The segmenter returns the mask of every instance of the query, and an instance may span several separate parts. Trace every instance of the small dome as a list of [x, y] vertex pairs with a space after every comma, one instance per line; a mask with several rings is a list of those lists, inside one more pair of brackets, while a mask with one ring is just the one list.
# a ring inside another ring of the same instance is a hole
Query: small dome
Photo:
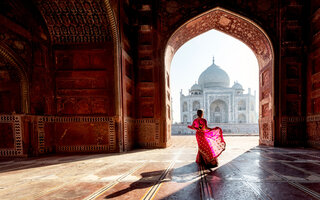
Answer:
[[234, 89], [239, 90], [243, 90], [243, 89], [242, 85], [237, 82], [236, 81], [232, 87]]
[[221, 87], [229, 87], [230, 83], [230, 80], [228, 74], [222, 69], [218, 66], [214, 64], [214, 58], [213, 60], [213, 64], [206, 69], [199, 77], [198, 81], [199, 85], [201, 85], [202, 88]]
[[191, 88], [191, 91], [198, 90], [202, 90], [200, 85], [195, 83]]

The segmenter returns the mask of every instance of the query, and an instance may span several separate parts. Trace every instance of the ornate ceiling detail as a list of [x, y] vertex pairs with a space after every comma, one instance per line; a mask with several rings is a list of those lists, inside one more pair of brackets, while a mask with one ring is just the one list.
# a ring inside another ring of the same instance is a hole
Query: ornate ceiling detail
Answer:
[[61, 0], [53, 0], [49, 1], [45, 0], [36, 0], [37, 5], [46, 23], [51, 37], [51, 41], [56, 44], [75, 43], [102, 42], [108, 41], [112, 41], [111, 31], [109, 29], [108, 17], [106, 7], [103, 0], [67, 0], [69, 1]]

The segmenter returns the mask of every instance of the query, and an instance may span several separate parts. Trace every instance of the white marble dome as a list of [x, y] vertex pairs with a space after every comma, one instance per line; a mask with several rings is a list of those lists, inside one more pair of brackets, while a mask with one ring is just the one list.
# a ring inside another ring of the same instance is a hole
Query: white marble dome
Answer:
[[201, 86], [199, 84], [195, 83], [191, 88], [191, 91], [200, 90], [202, 90]]
[[198, 81], [199, 85], [201, 85], [202, 88], [221, 87], [227, 88], [230, 84], [230, 79], [227, 73], [222, 69], [218, 66], [214, 64], [214, 58], [213, 60], [213, 64], [206, 69], [199, 77]]
[[237, 82], [236, 81], [232, 87], [234, 89], [239, 90], [243, 90], [243, 89], [242, 85]]

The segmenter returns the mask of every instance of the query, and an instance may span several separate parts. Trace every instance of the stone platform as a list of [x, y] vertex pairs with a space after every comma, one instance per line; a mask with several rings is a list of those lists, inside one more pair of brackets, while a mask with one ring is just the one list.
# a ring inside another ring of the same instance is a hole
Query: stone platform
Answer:
[[[256, 123], [246, 123], [238, 124], [240, 123], [235, 124], [231, 123], [210, 123], [209, 122], [208, 127], [214, 128], [212, 127], [220, 127], [223, 131], [224, 134], [239, 135], [258, 135], [259, 133], [259, 125]], [[187, 126], [192, 124], [192, 122], [188, 123], [176, 123], [171, 125], [171, 134], [174, 135], [194, 135], [195, 131], [188, 128], [187, 127]]]
[[294, 148], [275, 148], [258, 146], [258, 136], [238, 137], [225, 137], [227, 144], [227, 149], [219, 158], [219, 167], [208, 170], [198, 166], [194, 161], [197, 151], [195, 136], [173, 136], [173, 145], [167, 149], [137, 150], [125, 153], [80, 155], [56, 155], [44, 157], [18, 159], [10, 160], [0, 160], [0, 200], [25, 199], [43, 199], [47, 200], [80, 199], [186, 199], [215, 199], [220, 200], [233, 199], [291, 199], [320, 199], [320, 150]]

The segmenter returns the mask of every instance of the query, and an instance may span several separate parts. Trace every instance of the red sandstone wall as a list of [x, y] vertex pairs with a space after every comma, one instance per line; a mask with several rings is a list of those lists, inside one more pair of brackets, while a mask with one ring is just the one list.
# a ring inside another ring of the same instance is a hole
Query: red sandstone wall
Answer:
[[[61, 45], [54, 48], [55, 88], [56, 105], [57, 115], [62, 117], [52, 117], [50, 118], [42, 117], [37, 121], [38, 125], [38, 134], [43, 137], [44, 143], [39, 147], [42, 152], [54, 151], [61, 152], [107, 152], [116, 150], [115, 138], [114, 121], [112, 118], [115, 114], [114, 93], [114, 74], [113, 51], [113, 44], [110, 42], [100, 46], [88, 45], [79, 45], [75, 46]], [[105, 118], [109, 115], [111, 118]]]
[[[33, 130], [34, 124], [31, 116], [27, 116], [24, 114], [41, 115], [55, 114], [54, 97], [53, 69], [50, 63], [51, 58], [50, 55], [51, 49], [49, 43], [48, 34], [39, 13], [35, 12], [33, 5], [26, 2], [17, 0], [16, 2], [2, 1], [0, 7], [0, 42], [1, 48], [6, 49], [5, 53], [1, 53], [1, 63], [6, 65], [0, 65], [0, 102], [0, 125], [1, 129], [0, 134], [1, 139], [0, 152], [0, 156], [24, 156], [28, 154], [37, 154], [37, 138]], [[26, 85], [29, 89], [22, 87], [22, 79], [26, 80]], [[27, 94], [28, 98], [23, 102], [23, 94]], [[2, 55], [11, 54], [10, 58]], [[14, 62], [19, 64], [14, 65], [10, 59]]]
[[281, 1], [279, 13], [280, 18], [279, 27], [279, 61], [279, 80], [278, 84], [280, 89], [279, 94], [279, 124], [277, 128], [277, 145], [281, 146], [290, 145], [297, 145], [301, 146], [305, 145], [305, 113], [306, 111], [304, 105], [306, 92], [304, 87], [305, 83], [306, 56], [305, 51], [305, 38], [304, 29], [306, 4], [299, 1]]
[[320, 29], [320, 1], [312, 0], [310, 6], [310, 19], [309, 17], [310, 22], [309, 37], [310, 38], [309, 43], [309, 48], [308, 50], [309, 54], [308, 58], [307, 79], [307, 141], [309, 145], [314, 146], [320, 148], [320, 39], [319, 35]]
[[[19, 109], [22, 103], [19, 99], [11, 97], [12, 102], [6, 101], [5, 95], [1, 94], [2, 109], [0, 113], [0, 135], [1, 139], [0, 150], [0, 156], [15, 156], [34, 155], [52, 152], [102, 152], [119, 151], [118, 146], [117, 132], [120, 130], [115, 118], [115, 97], [113, 44], [110, 40], [111, 35], [105, 36], [107, 23], [98, 30], [93, 27], [85, 30], [85, 33], [93, 37], [84, 36], [80, 38], [60, 34], [72, 34], [71, 30], [66, 31], [62, 23], [71, 22], [65, 19], [56, 18], [50, 22], [48, 27], [41, 25], [51, 19], [51, 4], [44, 6], [39, 2], [39, 10], [31, 3], [18, 0], [13, 4], [8, 1], [1, 2], [0, 15], [1, 21], [0, 40], [10, 47], [15, 56], [24, 63], [23, 67], [27, 74], [30, 102], [29, 106], [31, 115], [26, 115]], [[17, 96], [21, 95], [19, 88], [9, 81], [10, 84], [0, 84], [0, 92], [9, 91]], [[95, 22], [106, 22], [105, 9], [96, 6], [97, 2], [93, 2], [88, 9], [98, 9], [98, 12], [104, 12], [99, 19], [95, 18]], [[79, 39], [80, 44], [62, 44], [68, 40]], [[85, 7], [80, 3], [76, 14], [82, 13]], [[83, 19], [81, 14], [79, 20], [85, 23], [89, 23], [89, 18]], [[105, 41], [97, 45], [88, 43], [92, 41]], [[3, 115], [12, 113], [12, 111], [23, 115]], [[56, 23], [55, 30], [51, 28], [52, 23]], [[39, 11], [44, 11], [44, 16], [40, 15]], [[15, 106], [9, 106], [13, 101]], [[82, 31], [82, 25], [78, 31]], [[93, 31], [97, 35], [93, 36]], [[47, 28], [50, 29], [48, 34]]]
[[57, 115], [99, 115], [114, 116], [114, 99], [112, 98], [114, 95], [114, 79], [113, 60], [112, 53], [113, 51], [112, 46], [114, 45], [110, 44], [105, 44], [105, 48], [103, 49], [87, 47], [77, 47], [70, 49], [67, 47], [63, 47], [54, 50], [55, 71], [55, 86], [57, 106]]
[[161, 65], [161, 60], [163, 59], [159, 54], [158, 50], [161, 39], [159, 36], [159, 31], [161, 31], [157, 25], [157, 20], [156, 20], [160, 13], [158, 9], [157, 1], [151, 1], [147, 2], [143, 1], [137, 1], [136, 4], [132, 5], [136, 14], [136, 42], [136, 73], [137, 77], [136, 82], [136, 129], [138, 144], [141, 147], [147, 148], [164, 147], [167, 145], [166, 124], [166, 109], [163, 105], [165, 98], [162, 93], [163, 86], [160, 81], [164, 70]]

